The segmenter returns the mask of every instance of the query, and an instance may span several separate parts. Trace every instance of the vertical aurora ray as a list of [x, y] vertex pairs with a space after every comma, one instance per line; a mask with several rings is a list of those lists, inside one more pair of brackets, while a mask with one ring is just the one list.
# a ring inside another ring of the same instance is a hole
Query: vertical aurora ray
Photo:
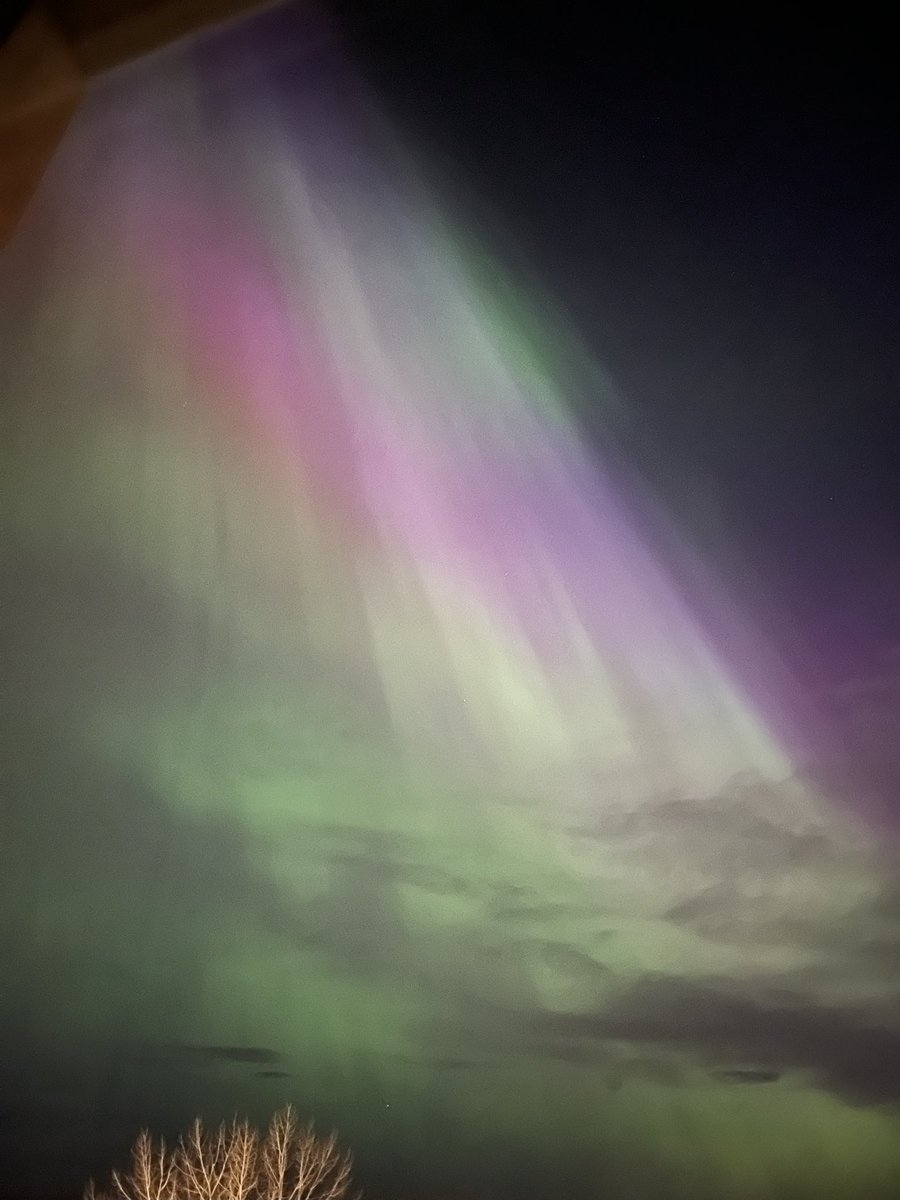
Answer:
[[[252, 153], [249, 169], [271, 181], [275, 209], [290, 216], [270, 239], [302, 248], [292, 279], [282, 278], [258, 232], [193, 198], [154, 197], [153, 177], [172, 179], [165, 165], [140, 170], [128, 212], [138, 240], [132, 259], [165, 310], [179, 314], [199, 391], [218, 377], [293, 462], [298, 477], [314, 477], [330, 508], [353, 514], [362, 591], [386, 691], [404, 740], [422, 745], [423, 726], [438, 721], [427, 700], [447, 681], [469, 712], [467, 732], [483, 743], [496, 738], [498, 763], [527, 762], [529, 772], [598, 748], [597, 765], [634, 777], [638, 794], [671, 786], [705, 794], [745, 769], [780, 778], [790, 769], [786, 758], [721, 669], [684, 601], [659, 567], [598, 463], [580, 446], [557, 389], [537, 371], [523, 379], [514, 362], [504, 361], [491, 338], [489, 298], [474, 293], [441, 243], [398, 194], [385, 214], [346, 185], [354, 170], [338, 161], [326, 183], [304, 178], [302, 148], [293, 165], [272, 133], [267, 149]], [[422, 660], [411, 662], [403, 644], [411, 627], [404, 606], [418, 607], [411, 626], [428, 625]], [[650, 740], [663, 776], [650, 783], [639, 778]]]
[[[24, 849], [3, 874], [10, 986], [2, 1010], [41, 1105], [55, 1091], [110, 1131], [245, 1108], [263, 1115], [285, 1096], [340, 1126], [373, 1180], [400, 1189], [390, 1158], [411, 1189], [465, 1187], [478, 1160], [490, 1186], [547, 1193], [567, 1171], [567, 1195], [626, 1182], [692, 1196], [737, 1194], [748, 1173], [795, 1196], [897, 1170], [896, 1121], [887, 1108], [847, 1106], [864, 1089], [828, 1044], [890, 1008], [887, 958], [853, 956], [863, 929], [880, 945], [896, 937], [888, 875], [865, 832], [795, 777], [800, 701], [735, 601], [664, 522], [613, 454], [587, 446], [566, 406], [566, 383], [516, 327], [485, 258], [478, 270], [424, 192], [334, 47], [310, 17], [288, 11], [157, 56], [102, 80], [76, 123], [2, 268], [3, 529], [15, 638], [8, 660], [4, 714], [14, 755], [7, 831]], [[794, 1039], [783, 993], [810, 1018]], [[777, 1135], [786, 1122], [803, 1154], [791, 1157]], [[689, 1014], [709, 1010], [705, 1034]]]

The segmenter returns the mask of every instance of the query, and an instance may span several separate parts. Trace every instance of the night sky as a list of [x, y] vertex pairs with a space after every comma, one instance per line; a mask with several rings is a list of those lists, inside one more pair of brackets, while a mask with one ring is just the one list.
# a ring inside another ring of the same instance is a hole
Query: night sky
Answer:
[[[795, 610], [803, 629], [841, 653], [839, 671], [853, 669], [853, 655], [890, 655], [897, 643], [898, 473], [895, 468], [900, 307], [897, 190], [900, 167], [896, 135], [898, 87], [884, 30], [868, 18], [718, 16], [701, 22], [634, 12], [498, 15], [492, 5], [399, 5], [381, 20], [359, 18], [363, 5], [345, 5], [356, 14], [356, 48], [401, 119], [419, 133], [437, 168], [464, 175], [483, 207], [549, 289], [630, 403], [629, 448], [659, 483], [660, 470], [678, 493], [696, 483], [697, 495], [674, 495], [702, 522], [709, 502], [778, 579], [769, 586]], [[590, 425], [588, 398], [581, 416]]]
[[[340, 5], [355, 50], [403, 126], [414, 133], [444, 191], [484, 222], [520, 271], [532, 271], [626, 399], [614, 430], [626, 453], [714, 558], [752, 584], [756, 616], [876, 779], [882, 807], [898, 812], [896, 737], [900, 643], [900, 409], [900, 223], [897, 218], [900, 156], [896, 134], [900, 90], [878, 18], [723, 13], [697, 22], [640, 8], [595, 14], [526, 12], [511, 20], [490, 5], [397, 4], [373, 19], [366, 4]], [[569, 402], [589, 435], [610, 435], [590, 388], [572, 388]]]
[[888, 37], [876, 28], [653, 21], [641, 14], [501, 16], [491, 6], [338, 4], [329, 18], [296, 4], [166, 50], [96, 81], [0, 265], [0, 501], [3, 809], [0, 813], [0, 1155], [8, 1197], [64, 1197], [121, 1162], [141, 1125], [172, 1137], [192, 1119], [246, 1114], [262, 1124], [284, 1101], [342, 1135], [370, 1198], [889, 1198], [900, 1187], [900, 755], [900, 480], [894, 466], [900, 374], [896, 138]]

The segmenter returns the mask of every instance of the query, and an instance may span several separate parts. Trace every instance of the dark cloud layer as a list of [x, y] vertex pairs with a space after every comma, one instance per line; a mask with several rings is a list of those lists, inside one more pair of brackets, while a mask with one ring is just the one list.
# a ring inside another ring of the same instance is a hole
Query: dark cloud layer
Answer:
[[863, 1011], [812, 1006], [806, 996], [742, 993], [732, 983], [664, 978], [646, 978], [619, 992], [615, 1000], [602, 1011], [587, 1015], [542, 1015], [534, 1017], [532, 1027], [585, 1046], [620, 1041], [686, 1051], [712, 1063], [754, 1063], [753, 1069], [774, 1072], [806, 1071], [840, 1095], [856, 1102], [900, 1104], [900, 1026], [872, 1025]]

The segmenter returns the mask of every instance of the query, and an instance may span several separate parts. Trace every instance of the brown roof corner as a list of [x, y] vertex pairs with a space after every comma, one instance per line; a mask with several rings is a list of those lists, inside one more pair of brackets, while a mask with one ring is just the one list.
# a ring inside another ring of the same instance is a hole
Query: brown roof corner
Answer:
[[80, 100], [83, 85], [81, 74], [64, 40], [50, 17], [40, 7], [31, 9], [0, 48], [0, 245], [5, 243], [34, 191]]

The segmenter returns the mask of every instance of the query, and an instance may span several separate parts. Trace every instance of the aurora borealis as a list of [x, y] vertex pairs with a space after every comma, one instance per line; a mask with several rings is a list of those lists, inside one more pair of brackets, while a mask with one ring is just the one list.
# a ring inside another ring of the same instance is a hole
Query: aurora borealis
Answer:
[[[118, 70], [96, 82], [0, 267], [4, 636], [0, 1038], [5, 1059], [0, 1144], [19, 1195], [49, 1195], [107, 1170], [143, 1123], [170, 1134], [196, 1115], [267, 1117], [286, 1100], [341, 1134], [369, 1196], [877, 1197], [900, 1187], [900, 1021], [897, 1003], [898, 886], [891, 846], [845, 800], [817, 789], [814, 756], [828, 732], [741, 605], [740, 582], [722, 579], [623, 461], [612, 434], [606, 455], [581, 436], [547, 337], [511, 310], [502, 264], [432, 196], [326, 23], [303, 7], [268, 13]], [[623, 402], [592, 364], [600, 412]]]

